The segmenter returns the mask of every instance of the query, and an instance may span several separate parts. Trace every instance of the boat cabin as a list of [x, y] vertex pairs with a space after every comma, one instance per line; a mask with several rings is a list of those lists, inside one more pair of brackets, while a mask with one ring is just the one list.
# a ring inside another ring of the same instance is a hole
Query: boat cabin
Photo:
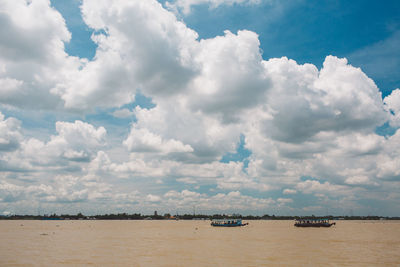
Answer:
[[330, 223], [329, 219], [296, 219], [294, 226], [299, 227], [329, 227], [336, 224], [334, 221], [334, 223]]
[[248, 224], [248, 223], [243, 224], [241, 219], [214, 219], [216, 220], [212, 220], [211, 225], [214, 226], [222, 226], [227, 227], [240, 226], [244, 226]]

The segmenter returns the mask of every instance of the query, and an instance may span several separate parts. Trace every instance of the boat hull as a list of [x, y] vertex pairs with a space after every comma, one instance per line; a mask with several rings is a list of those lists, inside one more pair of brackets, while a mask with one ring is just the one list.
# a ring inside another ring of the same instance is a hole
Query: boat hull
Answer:
[[293, 226], [300, 227], [332, 227], [330, 226], [335, 225], [335, 223], [326, 223], [328, 224], [324, 223], [302, 223], [300, 224], [296, 224]]
[[236, 227], [245, 226], [249, 224], [247, 223], [243, 224], [211, 224], [211, 226], [218, 227]]

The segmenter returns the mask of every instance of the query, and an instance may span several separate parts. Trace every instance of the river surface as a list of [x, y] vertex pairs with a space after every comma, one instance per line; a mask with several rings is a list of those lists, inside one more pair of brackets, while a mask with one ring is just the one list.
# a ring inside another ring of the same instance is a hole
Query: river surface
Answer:
[[337, 221], [337, 225], [330, 228], [295, 228], [292, 221], [249, 221], [249, 225], [244, 227], [226, 228], [211, 227], [209, 221], [126, 221], [0, 221], [0, 266], [400, 266], [400, 221]]

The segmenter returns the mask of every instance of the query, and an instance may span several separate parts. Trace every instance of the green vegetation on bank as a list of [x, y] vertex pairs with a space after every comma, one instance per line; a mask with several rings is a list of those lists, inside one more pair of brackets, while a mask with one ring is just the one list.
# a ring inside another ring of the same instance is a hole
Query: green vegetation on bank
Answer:
[[204, 215], [200, 214], [196, 215], [191, 214], [177, 215], [174, 216], [167, 213], [163, 215], [159, 215], [156, 213], [152, 215], [143, 215], [139, 213], [128, 214], [126, 213], [113, 214], [95, 215], [87, 216], [79, 213], [75, 215], [63, 214], [59, 215], [55, 214], [49, 215], [18, 215], [0, 216], [0, 220], [207, 220], [227, 218], [240, 218], [244, 220], [293, 220], [302, 218], [305, 219], [315, 219], [324, 218], [332, 220], [400, 220], [400, 217], [368, 216], [335, 216], [331, 215], [325, 216], [288, 216], [268, 215], [268, 214], [261, 216], [246, 215], [246, 216], [238, 214], [228, 215], [224, 214]]

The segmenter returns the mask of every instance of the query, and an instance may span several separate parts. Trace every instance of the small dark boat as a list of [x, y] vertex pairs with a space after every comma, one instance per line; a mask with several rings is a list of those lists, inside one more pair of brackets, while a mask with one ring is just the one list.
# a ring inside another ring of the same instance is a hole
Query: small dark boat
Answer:
[[230, 227], [245, 226], [249, 224], [247, 223], [242, 223], [242, 220], [240, 219], [217, 219], [219, 220], [214, 220], [211, 222], [211, 226], [222, 227]]
[[331, 223], [330, 224], [329, 219], [296, 219], [294, 226], [299, 227], [331, 227], [331, 226], [336, 224], [335, 222]]

